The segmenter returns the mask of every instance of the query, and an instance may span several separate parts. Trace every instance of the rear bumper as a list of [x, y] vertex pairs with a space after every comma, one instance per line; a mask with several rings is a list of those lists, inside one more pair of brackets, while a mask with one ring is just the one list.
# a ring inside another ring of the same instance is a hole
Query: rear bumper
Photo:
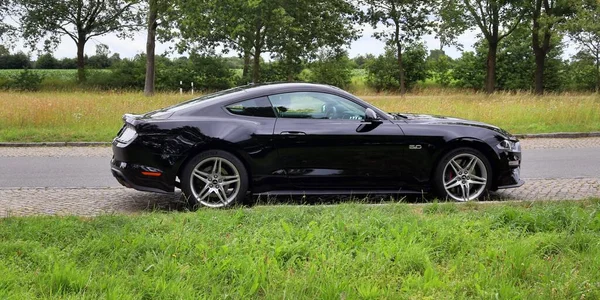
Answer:
[[172, 192], [173, 190], [156, 180], [149, 182], [145, 179], [140, 180], [129, 171], [124, 168], [120, 168], [113, 164], [114, 158], [111, 162], [111, 170], [112, 174], [120, 184], [128, 188], [132, 188], [141, 191], [153, 192], [164, 193]]

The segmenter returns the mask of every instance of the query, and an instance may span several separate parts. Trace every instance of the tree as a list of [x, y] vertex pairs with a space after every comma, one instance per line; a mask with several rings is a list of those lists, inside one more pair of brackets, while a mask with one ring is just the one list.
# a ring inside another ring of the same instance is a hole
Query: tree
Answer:
[[21, 8], [20, 20], [24, 38], [29, 41], [31, 47], [35, 48], [40, 40], [46, 39], [45, 48], [55, 47], [60, 41], [60, 36], [67, 36], [74, 41], [77, 47], [77, 58], [78, 82], [85, 82], [85, 56], [84, 52], [86, 44], [91, 38], [113, 32], [118, 33], [123, 36], [130, 34], [132, 29], [137, 29], [140, 23], [138, 15], [133, 11], [133, 7], [137, 0], [58, 0], [54, 1], [40, 0], [15, 0]]
[[347, 88], [350, 84], [352, 80], [352, 73], [351, 62], [346, 51], [337, 51], [334, 49], [326, 48], [320, 50], [316, 61], [311, 64], [309, 80], [312, 82], [327, 84], [343, 88]]
[[498, 44], [515, 30], [523, 19], [526, 11], [524, 8], [523, 0], [456, 0], [456, 2], [451, 1], [449, 5], [445, 6], [443, 16], [451, 28], [456, 21], [456, 28], [463, 29], [471, 28], [475, 27], [479, 29], [487, 43], [488, 48], [486, 60], [486, 66], [485, 89], [486, 93], [493, 93], [496, 82], [496, 64]]
[[447, 87], [450, 83], [452, 79], [452, 70], [453, 60], [448, 56], [441, 50], [431, 50], [428, 58], [427, 59], [427, 68], [429, 72], [431, 78], [442, 86]]
[[88, 58], [86, 63], [90, 68], [103, 69], [107, 68], [111, 66], [111, 61], [109, 57], [110, 51], [107, 45], [103, 44], [100, 44], [96, 45], [96, 54]]
[[600, 92], [600, 8], [600, 3], [596, 0], [583, 0], [581, 4], [576, 7], [576, 17], [571, 20], [568, 25], [568, 31], [569, 37], [577, 43], [582, 51], [593, 57], [595, 61], [595, 72], [596, 84], [595, 88], [596, 92]]
[[374, 27], [382, 26], [388, 29], [373, 34], [375, 38], [386, 42], [388, 46], [392, 46], [396, 53], [399, 86], [401, 94], [406, 93], [405, 73], [405, 69], [403, 65], [403, 48], [417, 40], [423, 35], [429, 33], [433, 27], [434, 23], [430, 20], [429, 16], [433, 11], [436, 2], [420, 0], [366, 0], [367, 10], [365, 14], [366, 21]]
[[261, 82], [261, 55], [268, 54], [276, 60], [289, 79], [298, 68], [302, 59], [313, 57], [317, 49], [327, 46], [337, 47], [348, 42], [357, 35], [352, 22], [357, 9], [344, 0], [304, 0], [294, 1], [274, 0], [252, 1], [224, 0], [178, 0], [177, 29], [181, 41], [179, 45], [180, 50], [192, 48], [201, 51], [210, 51], [218, 45], [223, 46], [225, 52], [232, 50], [238, 52], [244, 61], [243, 78], [248, 78], [251, 69], [253, 82]]
[[46, 53], [44, 54], [39, 56], [35, 64], [36, 69], [57, 69], [58, 67], [58, 60], [51, 54], [53, 53]]
[[4, 17], [11, 14], [10, 10], [11, 6], [10, 0], [0, 0], [0, 39], [4, 39], [7, 36], [9, 36], [8, 32], [9, 33], [14, 30], [14, 27], [4, 22]]
[[279, 59], [288, 81], [292, 81], [294, 76], [302, 71], [302, 59], [308, 60], [315, 58], [319, 55], [323, 54], [322, 49], [328, 49], [333, 52], [342, 53], [341, 47], [356, 39], [359, 32], [353, 26], [357, 18], [357, 8], [345, 0], [303, 0], [296, 4], [288, 1], [281, 2], [285, 12], [280, 21], [283, 25], [273, 32], [273, 36], [267, 38], [267, 45], [272, 53], [270, 57]]
[[31, 68], [31, 62], [29, 56], [21, 51], [20, 52], [13, 54], [4, 55], [0, 55], [0, 69], [26, 69]]
[[535, 58], [535, 94], [543, 94], [544, 90], [544, 80], [545, 66], [548, 54], [556, 44], [551, 43], [556, 35], [556, 27], [567, 20], [567, 18], [572, 12], [572, 2], [568, 0], [534, 0], [532, 11], [532, 47]]
[[[531, 29], [528, 25], [523, 23], [514, 30], [512, 34], [501, 41], [498, 46], [497, 53], [496, 71], [497, 75], [496, 88], [500, 90], [520, 90], [531, 91], [534, 87], [535, 58], [531, 48]], [[482, 38], [474, 44], [475, 53], [467, 52], [463, 53], [462, 57], [456, 60], [453, 72], [453, 76], [458, 86], [479, 89], [484, 88], [482, 84], [486, 71], [486, 62], [488, 46], [486, 38]], [[563, 88], [563, 77], [564, 65], [561, 59], [562, 51], [559, 41], [560, 37], [554, 36], [552, 43], [557, 45], [547, 55], [544, 77], [545, 86], [549, 90], [558, 91]]]
[[577, 91], [594, 91], [596, 87], [596, 75], [595, 58], [591, 54], [586, 51], [579, 51], [578, 53], [571, 57], [566, 71], [566, 79], [567, 89]]
[[169, 1], [165, 0], [147, 0], [147, 20], [146, 24], [147, 30], [146, 53], [146, 66], [144, 90], [144, 94], [147, 96], [153, 96], [155, 88], [156, 66], [156, 56], [155, 52], [157, 33], [161, 33], [164, 37], [171, 36], [168, 34], [162, 34], [169, 31], [158, 31], [158, 26], [167, 24], [167, 14], [170, 10]]
[[[394, 90], [396, 91], [400, 89], [399, 70], [396, 64], [397, 60], [396, 56], [398, 52], [393, 46], [387, 46], [384, 54], [372, 60], [369, 60], [366, 66], [367, 72], [367, 84], [379, 91], [385, 90], [389, 91]], [[413, 44], [405, 46], [403, 69], [405, 76], [405, 87], [409, 90], [416, 82], [425, 80], [427, 76], [426, 58], [427, 52], [423, 44]]]

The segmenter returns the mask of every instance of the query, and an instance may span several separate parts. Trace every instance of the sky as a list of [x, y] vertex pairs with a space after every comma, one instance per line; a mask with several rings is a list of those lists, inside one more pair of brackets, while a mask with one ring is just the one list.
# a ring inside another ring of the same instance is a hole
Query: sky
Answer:
[[[119, 53], [121, 58], [131, 58], [137, 54], [144, 53], [146, 41], [145, 31], [141, 31], [134, 35], [132, 39], [119, 39], [116, 34], [108, 34], [103, 36], [92, 38], [86, 45], [85, 53], [89, 56], [94, 55], [98, 44], [106, 44], [112, 53]], [[362, 27], [362, 37], [357, 40], [352, 42], [348, 49], [349, 56], [353, 57], [370, 53], [376, 55], [382, 54], [384, 51], [385, 43], [372, 37], [374, 30], [371, 26], [366, 25]], [[70, 57], [76, 57], [76, 48], [75, 44], [70, 38], [63, 36], [60, 44], [53, 52], [55, 57], [59, 58]], [[462, 44], [465, 51], [472, 50], [472, 46], [476, 39], [476, 32], [468, 32], [459, 37], [459, 42]], [[423, 42], [429, 50], [435, 49], [439, 49], [439, 42], [434, 35], [427, 35], [422, 38]], [[37, 57], [38, 52], [25, 47], [24, 41], [18, 41], [15, 45], [13, 51], [23, 51], [30, 54], [33, 60]], [[169, 51], [169, 56], [177, 56], [180, 54], [171, 52], [172, 44], [162, 44], [157, 42], [156, 49], [156, 54], [162, 54]], [[444, 50], [450, 57], [457, 58], [461, 56], [461, 52], [455, 47], [445, 47]], [[39, 47], [41, 50], [44, 42], [39, 42]], [[233, 56], [231, 52], [224, 56]]]
[[[106, 44], [112, 53], [119, 53], [121, 58], [131, 58], [137, 54], [144, 53], [146, 41], [145, 31], [140, 31], [130, 39], [120, 39], [114, 34], [109, 34], [91, 39], [86, 45], [85, 53], [90, 56], [95, 54], [97, 44]], [[371, 26], [362, 25], [362, 37], [357, 40], [352, 42], [348, 49], [350, 57], [353, 57], [370, 53], [376, 55], [383, 54], [385, 43], [372, 37], [374, 30]], [[71, 58], [76, 57], [76, 47], [74, 42], [69, 38], [64, 36], [61, 42], [54, 52], [54, 56], [58, 58], [70, 57]], [[472, 30], [463, 34], [458, 38], [458, 42], [463, 45], [463, 51], [473, 51], [473, 45], [477, 38], [477, 31]], [[428, 50], [439, 49], [439, 40], [433, 35], [424, 35], [421, 40], [426, 46]], [[173, 44], [162, 44], [157, 42], [156, 49], [156, 54], [162, 54], [169, 51], [168, 56], [173, 57], [180, 56], [169, 49]], [[15, 44], [13, 51], [23, 51], [31, 54], [32, 59], [36, 59], [38, 52], [24, 47], [24, 41], [20, 41]], [[443, 49], [451, 58], [457, 58], [461, 56], [461, 51], [453, 46], [448, 46]], [[567, 44], [563, 56], [566, 59], [576, 52], [576, 47], [572, 45]], [[234, 56], [231, 52], [223, 56]], [[266, 53], [264, 59], [270, 59]], [[40, 42], [40, 49], [44, 43]]]

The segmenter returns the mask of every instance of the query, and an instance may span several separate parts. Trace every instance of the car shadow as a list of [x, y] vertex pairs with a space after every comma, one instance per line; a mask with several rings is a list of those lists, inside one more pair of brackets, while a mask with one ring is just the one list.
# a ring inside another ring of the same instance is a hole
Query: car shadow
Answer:
[[[242, 206], [247, 207], [251, 207], [259, 205], [332, 205], [346, 203], [350, 202], [355, 203], [376, 204], [393, 203], [407, 203], [411, 204], [439, 202], [445, 202], [429, 195], [425, 194], [421, 195], [375, 195], [353, 196], [336, 195], [316, 196], [258, 196], [248, 197]], [[133, 194], [127, 205], [127, 210], [134, 212], [144, 211], [165, 212], [184, 212], [189, 211], [187, 204], [180, 191], [170, 194], [140, 193]], [[514, 200], [517, 199], [501, 192], [492, 192], [479, 202], [496, 201], [503, 201]], [[447, 202], [454, 202], [450, 200]]]

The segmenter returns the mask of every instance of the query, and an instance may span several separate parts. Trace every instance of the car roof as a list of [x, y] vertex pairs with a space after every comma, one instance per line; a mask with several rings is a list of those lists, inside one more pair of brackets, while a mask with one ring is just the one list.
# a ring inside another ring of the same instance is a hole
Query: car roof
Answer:
[[186, 111], [195, 111], [214, 106], [219, 106], [228, 103], [266, 96], [280, 93], [309, 91], [316, 92], [321, 92], [337, 94], [353, 97], [350, 93], [336, 87], [322, 84], [278, 82], [272, 83], [250, 84], [229, 89], [201, 96], [154, 112], [177, 112], [182, 113]]

